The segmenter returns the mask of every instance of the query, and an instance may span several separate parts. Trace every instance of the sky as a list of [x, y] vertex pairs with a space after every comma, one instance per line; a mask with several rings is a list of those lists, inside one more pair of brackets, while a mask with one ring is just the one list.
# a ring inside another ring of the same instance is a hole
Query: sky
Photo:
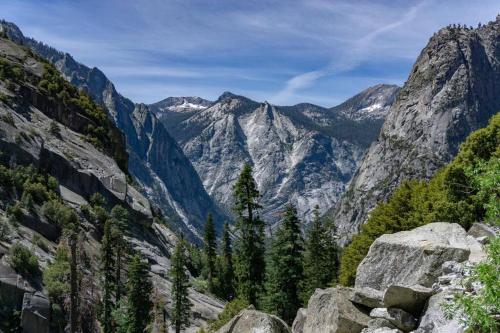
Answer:
[[0, 0], [0, 17], [18, 25], [24, 34], [70, 54], [78, 61], [90, 67], [98, 67], [111, 79], [120, 93], [136, 102], [153, 103], [170, 96], [197, 96], [214, 100], [225, 91], [243, 95], [258, 101], [268, 101], [275, 104], [286, 105], [307, 102], [329, 107], [336, 105], [366, 88], [379, 83], [404, 84], [413, 63], [434, 32], [449, 24], [457, 23], [475, 26], [493, 20], [500, 11], [500, 2], [496, 0], [372, 0], [368, 1], [346, 0], [84, 0]]

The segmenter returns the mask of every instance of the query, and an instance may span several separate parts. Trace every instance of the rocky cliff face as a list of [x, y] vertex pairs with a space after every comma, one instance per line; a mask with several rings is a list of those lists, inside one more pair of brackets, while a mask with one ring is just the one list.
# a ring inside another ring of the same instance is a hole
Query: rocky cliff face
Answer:
[[[353, 174], [364, 151], [378, 134], [386, 106], [392, 102], [399, 89], [394, 86], [381, 85], [368, 90], [351, 102], [331, 110], [309, 104], [302, 104], [285, 107], [275, 106], [268, 103], [258, 103], [249, 99], [226, 92], [214, 104], [195, 98], [170, 98], [151, 106], [159, 118], [168, 128], [198, 172], [208, 193], [229, 212], [232, 205], [232, 188], [244, 163], [253, 164], [255, 178], [261, 192], [264, 218], [271, 223], [280, 218], [280, 213], [286, 203], [291, 202], [295, 204], [301, 217], [308, 219], [315, 205], [319, 205], [322, 212], [334, 205]], [[368, 109], [377, 110], [377, 114], [369, 115]]]
[[406, 83], [389, 111], [377, 141], [370, 147], [342, 199], [338, 204], [333, 215], [343, 242], [347, 241], [352, 235], [358, 232], [360, 225], [366, 221], [369, 211], [375, 207], [376, 203], [388, 198], [396, 186], [405, 179], [418, 178], [428, 179], [457, 153], [460, 144], [471, 131], [486, 125], [489, 118], [500, 110], [500, 18], [478, 29], [445, 27], [433, 36], [418, 58]]
[[[79, 96], [76, 89], [71, 90], [74, 94], [71, 99], [65, 98], [63, 93], [52, 94], [43, 82], [49, 67], [37, 56], [9, 40], [0, 37], [0, 162], [2, 173], [0, 184], [0, 299], [8, 301], [7, 310], [20, 309], [24, 297], [22, 321], [24, 327], [47, 327], [47, 317], [42, 316], [48, 302], [40, 293], [44, 291], [41, 281], [27, 281], [14, 271], [6, 258], [12, 245], [21, 244], [33, 250], [43, 268], [53, 259], [61, 236], [61, 227], [50, 220], [42, 207], [43, 198], [28, 204], [21, 204], [14, 224], [9, 208], [27, 200], [9, 186], [6, 170], [28, 165], [33, 166], [32, 170], [46, 177], [52, 175], [57, 181], [57, 200], [75, 209], [80, 216], [82, 249], [88, 256], [80, 269], [83, 280], [91, 275], [92, 291], [97, 282], [93, 275], [98, 269], [99, 248], [102, 235], [102, 224], [86, 217], [82, 207], [89, 204], [89, 197], [97, 192], [104, 196], [110, 207], [119, 204], [127, 209], [131, 219], [126, 231], [126, 239], [133, 249], [142, 253], [151, 265], [151, 276], [160, 295], [164, 298], [170, 297], [171, 285], [168, 274], [170, 266], [170, 256], [177, 241], [175, 234], [162, 223], [154, 223], [151, 206], [146, 197], [133, 185], [128, 182], [126, 172], [119, 167], [120, 156], [126, 155], [124, 138], [120, 136], [121, 141], [95, 142], [88, 132], [89, 125], [97, 126], [89, 112], [90, 104], [82, 108], [71, 101]], [[190, 298], [193, 305], [192, 325], [187, 332], [194, 332], [209, 319], [215, 319], [223, 306], [222, 302], [191, 289]], [[138, 107], [133, 113], [139, 129], [143, 129], [146, 136], [154, 127], [154, 122]], [[36, 309], [38, 297], [43, 299], [43, 309]], [[117, 131], [112, 122], [108, 120], [110, 132]], [[1, 323], [6, 304], [3, 304], [0, 313]], [[53, 70], [60, 80], [70, 86], [57, 72]]]
[[97, 68], [89, 68], [75, 61], [70, 55], [58, 51], [44, 44], [23, 36], [22, 32], [14, 24], [2, 21], [0, 25], [0, 31], [5, 31], [10, 38], [18, 43], [28, 46], [34, 52], [47, 59], [55, 65], [69, 82], [89, 92], [96, 102], [105, 106], [116, 125], [125, 135], [129, 157], [129, 172], [141, 186], [148, 198], [159, 207], [175, 228], [185, 233], [193, 239], [198, 239], [198, 232], [202, 230], [206, 215], [211, 211], [219, 225], [224, 220], [219, 210], [207, 194], [195, 170], [180, 148], [164, 127], [149, 110], [146, 105], [134, 103], [117, 92], [112, 82]]

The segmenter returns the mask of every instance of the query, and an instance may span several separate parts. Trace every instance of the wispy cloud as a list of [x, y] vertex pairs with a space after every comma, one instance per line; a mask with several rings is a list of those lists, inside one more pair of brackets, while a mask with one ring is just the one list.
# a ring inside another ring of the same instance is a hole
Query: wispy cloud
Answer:
[[384, 24], [369, 32], [364, 36], [356, 40], [352, 41], [352, 45], [340, 56], [335, 58], [326, 66], [322, 68], [297, 75], [287, 81], [284, 88], [271, 99], [277, 103], [282, 103], [288, 100], [298, 91], [311, 86], [319, 79], [325, 76], [333, 75], [339, 72], [350, 70], [361, 62], [370, 55], [370, 47], [377, 39], [390, 31], [410, 22], [415, 19], [419, 10], [431, 0], [424, 0], [409, 8], [407, 12], [403, 14], [401, 18], [386, 24]]

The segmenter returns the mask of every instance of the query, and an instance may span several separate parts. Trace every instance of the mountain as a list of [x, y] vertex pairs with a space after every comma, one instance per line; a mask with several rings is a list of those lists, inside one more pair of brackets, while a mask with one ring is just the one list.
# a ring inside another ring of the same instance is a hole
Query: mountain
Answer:
[[[332, 109], [305, 103], [286, 107], [256, 102], [245, 97], [225, 92], [213, 103], [193, 98], [169, 98], [149, 106], [162, 121], [179, 144], [199, 174], [207, 191], [216, 202], [230, 214], [232, 203], [232, 188], [245, 162], [253, 165], [255, 178], [261, 193], [262, 214], [266, 221], [273, 223], [279, 219], [283, 208], [289, 201], [295, 204], [301, 217], [308, 219], [315, 205], [319, 205], [321, 213], [336, 203], [354, 173], [361, 158], [371, 142], [375, 139], [382, 124], [383, 110], [378, 110], [378, 105], [385, 107], [392, 101], [399, 90], [396, 86], [380, 85], [362, 93], [370, 102], [359, 97], [351, 103]], [[372, 117], [364, 115], [370, 107], [377, 110], [377, 116]]]
[[[66, 81], [54, 66], [28, 49], [0, 36], [0, 298], [2, 302], [0, 309], [0, 330], [6, 329], [13, 314], [19, 311], [16, 327], [22, 322], [26, 331], [48, 332], [49, 317], [55, 325], [61, 318], [61, 311], [50, 311], [50, 307], [60, 303], [51, 297], [49, 304], [46, 294], [54, 292], [40, 275], [57, 256], [57, 249], [66, 249], [64, 231], [65, 209], [71, 208], [78, 215], [78, 282], [80, 295], [79, 314], [85, 327], [96, 327], [96, 316], [91, 309], [100, 302], [101, 289], [100, 276], [100, 248], [103, 235], [103, 222], [112, 207], [118, 205], [125, 209], [129, 217], [122, 227], [126, 240], [131, 249], [141, 253], [151, 266], [150, 275], [159, 297], [166, 299], [170, 297], [172, 286], [169, 275], [170, 258], [178, 239], [165, 223], [155, 218], [152, 206], [147, 198], [141, 193], [139, 185], [131, 181], [127, 173], [127, 160], [133, 163], [127, 156], [125, 138], [103, 108], [94, 103], [90, 97]], [[215, 320], [224, 303], [190, 288], [189, 298], [193, 304], [191, 324], [187, 332], [195, 332], [209, 320]], [[34, 255], [32, 260], [40, 266], [33, 275], [25, 274], [26, 262], [21, 260], [24, 266], [15, 265], [10, 259], [21, 246]], [[91, 198], [96, 193], [102, 195], [105, 202], [98, 215]], [[70, 298], [63, 288], [68, 280], [57, 280], [63, 302]], [[138, 119], [143, 114], [136, 110], [133, 115]], [[27, 299], [36, 299], [42, 303], [30, 303]], [[127, 275], [124, 269], [122, 279]], [[29, 330], [30, 325], [37, 329]]]
[[352, 235], [358, 232], [360, 225], [365, 222], [370, 211], [375, 207], [376, 203], [387, 199], [397, 185], [405, 179], [428, 179], [440, 168], [456, 155], [461, 143], [471, 131], [486, 125], [489, 118], [500, 110], [500, 15], [496, 20], [476, 29], [461, 27], [446, 27], [437, 32], [422, 51], [413, 67], [408, 79], [389, 111], [379, 136], [367, 152], [347, 190], [333, 212], [334, 219], [343, 242], [347, 241]]
[[199, 232], [203, 227], [207, 214], [211, 211], [219, 227], [224, 219], [218, 208], [212, 201], [206, 192], [195, 170], [180, 148], [164, 126], [144, 104], [136, 104], [119, 94], [110, 80], [97, 68], [90, 68], [75, 61], [69, 54], [60, 52], [44, 44], [24, 36], [19, 28], [14, 24], [3, 21], [0, 24], [0, 31], [4, 31], [10, 38], [20, 44], [27, 46], [34, 52], [53, 63], [69, 82], [78, 87], [86, 90], [94, 99], [98, 103], [105, 106], [117, 127], [125, 134], [129, 159], [129, 172], [140, 185], [146, 195], [158, 206], [174, 228], [187, 234], [192, 239], [197, 239]]

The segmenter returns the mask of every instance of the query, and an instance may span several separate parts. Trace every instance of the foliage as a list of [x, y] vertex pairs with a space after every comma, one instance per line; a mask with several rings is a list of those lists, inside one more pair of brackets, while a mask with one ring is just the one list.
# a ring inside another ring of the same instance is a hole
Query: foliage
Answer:
[[48, 252], [49, 249], [47, 244], [40, 235], [36, 234], [34, 234], [32, 238], [32, 243], [41, 249], [46, 252]]
[[152, 288], [152, 283], [149, 274], [149, 265], [138, 252], [132, 259], [128, 269], [129, 272], [127, 286], [128, 291], [127, 296], [128, 296], [127, 301], [128, 333], [143, 333], [147, 326], [151, 320], [151, 312], [153, 305], [151, 300]]
[[33, 278], [39, 275], [40, 271], [39, 266], [38, 259], [33, 251], [19, 243], [16, 243], [10, 247], [8, 261], [11, 267], [17, 272], [23, 276], [27, 278]]
[[185, 243], [184, 239], [181, 239], [176, 246], [171, 261], [171, 266], [170, 273], [172, 280], [172, 308], [170, 317], [172, 322], [175, 327], [177, 332], [189, 325], [190, 319], [190, 310], [192, 305], [188, 297], [189, 277], [186, 272], [185, 265], [187, 260], [186, 255]]
[[215, 225], [211, 214], [209, 214], [206, 221], [204, 231], [204, 241], [205, 245], [204, 249], [206, 261], [207, 273], [208, 290], [214, 294], [215, 288], [214, 280], [216, 276], [215, 268], [217, 251], [216, 236]]
[[464, 314], [463, 322], [475, 332], [493, 333], [500, 331], [500, 324], [497, 317], [500, 312], [500, 280], [497, 275], [500, 270], [500, 238], [496, 236], [486, 248], [488, 256], [486, 260], [478, 264], [473, 268], [471, 276], [464, 281], [465, 286], [476, 286], [480, 285], [481, 289], [476, 293], [457, 294], [452, 302], [443, 304], [445, 312], [450, 319], [455, 316]]
[[246, 163], [234, 187], [234, 192], [235, 204], [234, 209], [237, 219], [235, 237], [236, 235], [235, 248], [235, 265], [236, 286], [238, 297], [245, 299], [250, 304], [257, 304], [258, 294], [263, 288], [263, 284], [265, 272], [264, 247], [264, 224], [257, 214], [257, 210], [262, 207], [258, 203], [259, 193], [256, 183], [252, 176], [252, 167]]
[[435, 221], [443, 221], [458, 222], [467, 229], [473, 222], [488, 219], [494, 219], [498, 217], [499, 197], [499, 191], [498, 181], [499, 177], [498, 160], [500, 156], [500, 114], [496, 114], [490, 121], [488, 126], [472, 133], [461, 146], [460, 151], [456, 158], [433, 177], [429, 182], [413, 180], [403, 182], [394, 192], [387, 202], [379, 204], [371, 213], [367, 223], [362, 226], [361, 233], [353, 237], [352, 243], [345, 248], [341, 261], [339, 281], [344, 285], [353, 285], [357, 267], [366, 254], [374, 240], [383, 234], [392, 233], [411, 229]]
[[108, 333], [112, 332], [112, 312], [114, 305], [112, 298], [112, 294], [114, 283], [114, 260], [112, 232], [111, 227], [112, 221], [108, 220], [105, 224], [104, 229], [104, 233], [101, 244], [101, 256], [100, 260], [103, 283], [102, 292], [102, 302], [103, 306], [102, 313], [102, 317], [101, 321], [103, 326], [103, 332]]
[[335, 280], [336, 275], [338, 268], [337, 247], [331, 231], [327, 225], [319, 216], [317, 205], [312, 215], [314, 216], [307, 233], [304, 256], [304, 279], [302, 283], [302, 288], [301, 299], [305, 305], [316, 288], [325, 288]]
[[287, 208], [279, 228], [274, 236], [271, 246], [267, 268], [266, 277], [266, 294], [264, 298], [265, 309], [269, 312], [277, 315], [289, 324], [293, 322], [298, 309], [301, 307], [300, 294], [300, 285], [303, 278], [303, 261], [302, 256], [304, 243], [301, 232], [301, 223], [298, 219], [296, 209], [290, 205]]
[[219, 259], [218, 280], [218, 284], [216, 294], [220, 297], [224, 299], [229, 301], [234, 298], [234, 276], [232, 255], [232, 251], [231, 240], [229, 232], [229, 225], [225, 222], [223, 229], [220, 250], [221, 254]]
[[51, 301], [62, 306], [64, 299], [68, 296], [70, 289], [69, 283], [70, 275], [69, 255], [67, 247], [63, 244], [60, 244], [57, 249], [54, 259], [43, 272], [43, 281]]
[[209, 327], [210, 331], [216, 331], [227, 323], [235, 316], [250, 305], [246, 300], [240, 298], [236, 298], [226, 304], [222, 312], [218, 316], [217, 320], [210, 323]]

